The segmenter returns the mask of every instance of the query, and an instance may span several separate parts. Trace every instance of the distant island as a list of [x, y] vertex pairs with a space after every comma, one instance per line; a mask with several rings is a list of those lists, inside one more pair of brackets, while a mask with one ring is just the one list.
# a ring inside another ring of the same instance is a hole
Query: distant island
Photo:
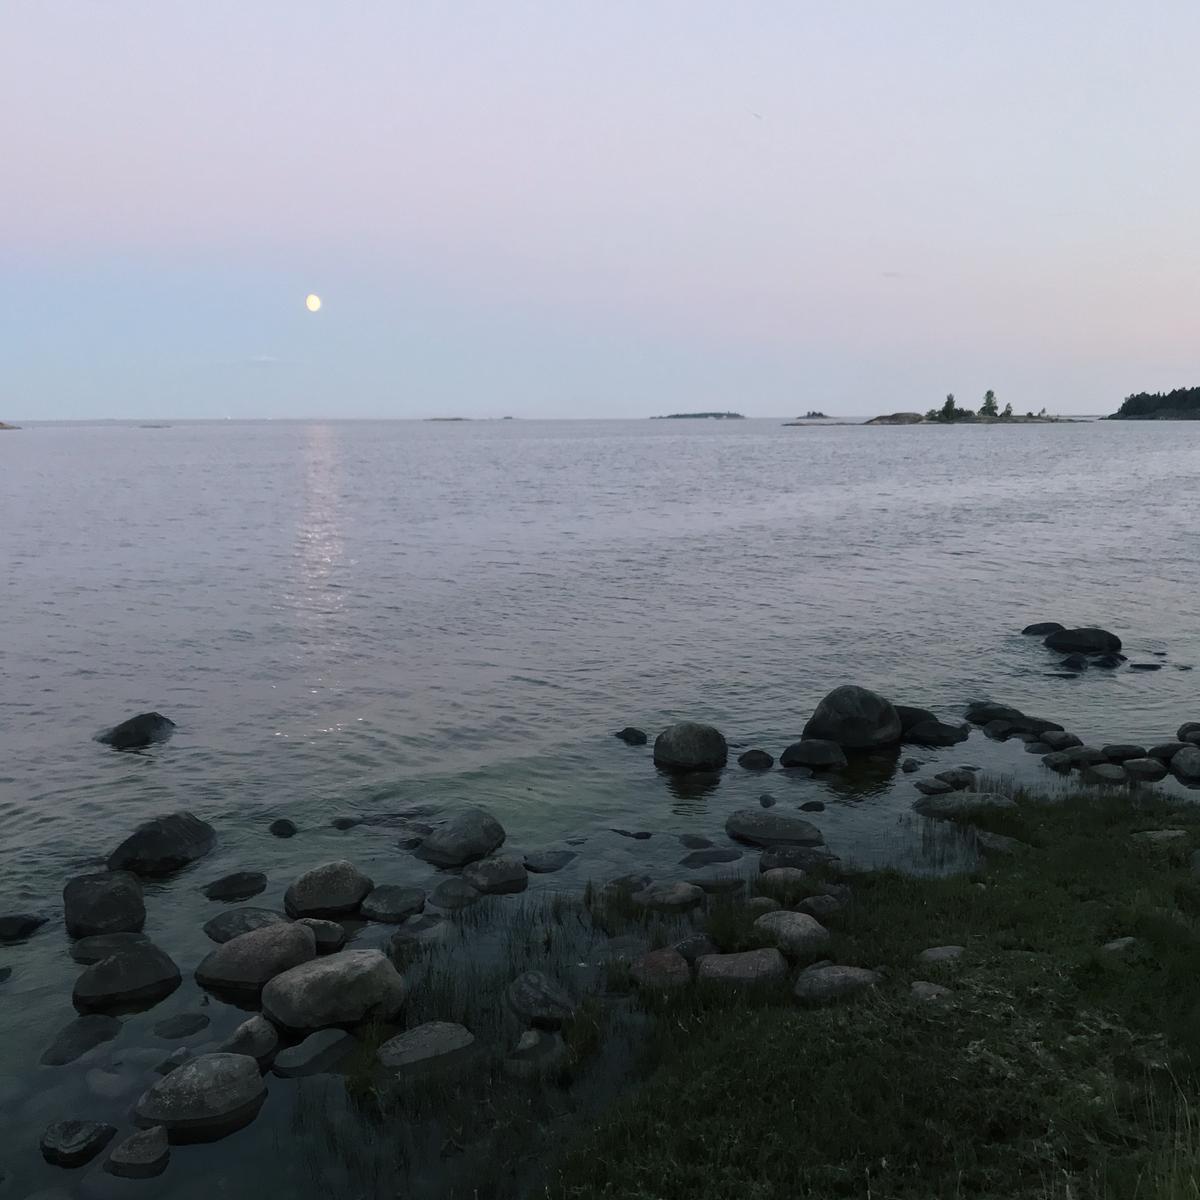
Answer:
[[1014, 413], [1011, 403], [1000, 409], [994, 392], [988, 389], [978, 412], [958, 406], [953, 393], [948, 394], [944, 403], [938, 408], [932, 409], [923, 415], [917, 412], [900, 412], [880, 416], [867, 421], [867, 425], [959, 424], [964, 423], [1001, 424], [1057, 423], [1063, 419], [1048, 415], [1044, 407], [1037, 415], [1031, 411], [1023, 415]]
[[471, 420], [470, 418], [458, 417], [433, 417], [424, 419], [427, 421], [432, 422], [463, 422]]
[[1200, 387], [1175, 389], [1167, 393], [1143, 393], [1132, 394], [1125, 399], [1117, 412], [1107, 419], [1114, 420], [1200, 420]]
[[0, 431], [14, 431], [19, 429], [21, 427], [0, 421]]
[[714, 419], [718, 420], [729, 419], [744, 419], [744, 414], [728, 411], [726, 412], [710, 412], [676, 413], [650, 417], [654, 420], [665, 419]]
[[817, 410], [810, 410], [801, 418], [797, 418], [800, 420], [829, 420], [827, 414]]

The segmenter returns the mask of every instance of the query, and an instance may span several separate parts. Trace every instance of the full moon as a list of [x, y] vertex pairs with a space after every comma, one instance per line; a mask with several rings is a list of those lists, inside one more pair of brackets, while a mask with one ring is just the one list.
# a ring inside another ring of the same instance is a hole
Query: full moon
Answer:
[[322, 303], [320, 297], [315, 294], [308, 294], [305, 299], [305, 305], [309, 312], [315, 313], [320, 310]]

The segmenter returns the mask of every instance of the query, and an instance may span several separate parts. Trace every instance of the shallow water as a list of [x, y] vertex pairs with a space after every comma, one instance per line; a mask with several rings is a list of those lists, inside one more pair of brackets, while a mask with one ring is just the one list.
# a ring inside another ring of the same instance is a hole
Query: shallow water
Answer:
[[[819, 798], [828, 808], [814, 817], [834, 850], [860, 861], [939, 869], [961, 857], [910, 815], [912, 780], [888, 769], [846, 782], [801, 782], [729, 768], [710, 790], [686, 793], [653, 770], [648, 748], [625, 748], [610, 732], [629, 723], [653, 732], [679, 717], [713, 720], [736, 743], [781, 751], [830, 687], [849, 681], [952, 715], [970, 698], [992, 697], [1059, 720], [1086, 740], [1162, 741], [1199, 712], [1200, 627], [1200, 576], [1191, 529], [1200, 491], [1200, 428], [1188, 423], [927, 428], [783, 427], [777, 422], [512, 422], [472, 423], [238, 423], [32, 427], [0, 437], [0, 543], [4, 632], [0, 639], [0, 912], [35, 908], [52, 921], [25, 944], [0, 949], [14, 976], [0, 990], [0, 1110], [19, 1135], [4, 1153], [20, 1185], [83, 1187], [78, 1178], [37, 1162], [36, 1137], [47, 1120], [88, 1105], [83, 1070], [35, 1066], [52, 1033], [73, 1015], [59, 895], [63, 882], [150, 814], [188, 807], [218, 827], [218, 850], [188, 873], [147, 889], [148, 931], [189, 972], [209, 946], [198, 926], [217, 909], [196, 888], [231, 869], [265, 869], [272, 883], [252, 904], [273, 905], [298, 871], [332, 857], [352, 857], [380, 882], [431, 882], [436, 873], [396, 847], [387, 825], [331, 829], [331, 818], [467, 800], [492, 806], [517, 851], [574, 839], [579, 859], [534, 888], [574, 888], [634, 869], [681, 874], [679, 832], [722, 840], [725, 816], [770, 791], [782, 806]], [[1041, 619], [1100, 624], [1121, 634], [1132, 662], [1162, 662], [1163, 670], [1048, 678], [1057, 658], [1018, 630]], [[99, 728], [151, 707], [179, 723], [174, 740], [145, 754], [118, 754], [90, 740]], [[1018, 743], [992, 744], [976, 733], [966, 745], [917, 757], [1033, 778], [1048, 774]], [[199, 1002], [191, 984], [121, 1034], [140, 1046], [153, 1019]], [[265, 825], [285, 814], [303, 829], [291, 842], [268, 837]], [[223, 1146], [257, 1146], [272, 1120], [263, 1118]], [[238, 1015], [213, 1002], [221, 1031]], [[174, 1167], [157, 1185], [183, 1186]], [[654, 834], [634, 841], [610, 829]]]

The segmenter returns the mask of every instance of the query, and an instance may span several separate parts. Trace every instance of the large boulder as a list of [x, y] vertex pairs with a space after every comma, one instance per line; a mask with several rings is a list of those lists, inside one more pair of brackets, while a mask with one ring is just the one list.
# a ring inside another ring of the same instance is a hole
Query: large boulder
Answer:
[[819, 770], [840, 768], [847, 766], [847, 760], [841, 746], [836, 742], [819, 738], [807, 738], [787, 746], [780, 757], [780, 765], [785, 768], [806, 767]]
[[138, 1121], [147, 1126], [162, 1125], [172, 1141], [201, 1141], [214, 1140], [248, 1124], [256, 1115], [266, 1096], [266, 1087], [255, 1059], [247, 1055], [217, 1052], [201, 1055], [176, 1068], [146, 1091], [138, 1101], [135, 1110]]
[[287, 970], [313, 959], [316, 955], [315, 931], [300, 922], [282, 924], [273, 924], [242, 934], [223, 943], [206, 955], [197, 968], [194, 976], [201, 986], [220, 992], [255, 994], [271, 979]]
[[88, 967], [77, 979], [73, 992], [74, 1005], [81, 1011], [109, 1011], [127, 1008], [148, 1007], [172, 993], [182, 982], [179, 969], [169, 956], [155, 946], [149, 944], [126, 949]]
[[693, 722], [680, 722], [662, 731], [655, 740], [653, 754], [655, 765], [666, 770], [686, 772], [716, 770], [726, 765], [728, 752], [727, 744], [723, 735], [714, 726]]
[[736, 810], [726, 821], [725, 828], [730, 837], [748, 844], [765, 847], [782, 845], [805, 846], [823, 845], [824, 839], [820, 831], [809, 822], [782, 812], [758, 808]]
[[810, 914], [788, 911], [772, 911], [755, 919], [754, 928], [767, 937], [790, 959], [811, 960], [821, 956], [829, 947], [831, 939], [829, 932]]
[[1044, 640], [1044, 644], [1047, 648], [1064, 653], [1105, 654], [1120, 651], [1122, 647], [1121, 639], [1114, 634], [1096, 627], [1063, 629], [1050, 633]]
[[109, 855], [107, 866], [110, 871], [127, 870], [141, 876], [154, 877], [165, 876], [208, 854], [215, 842], [215, 832], [210, 825], [189, 812], [183, 811], [153, 818], [141, 825]]
[[76, 938], [115, 933], [137, 932], [143, 929], [146, 914], [141, 884], [134, 875], [122, 870], [79, 876], [69, 881], [63, 890], [64, 914], [67, 933]]
[[262, 991], [263, 1014], [276, 1025], [291, 1031], [299, 1032], [331, 1026], [351, 1026], [376, 1017], [386, 1021], [395, 1017], [403, 1006], [406, 990], [402, 979], [386, 956], [378, 950], [344, 950], [297, 966], [271, 979]]
[[313, 916], [333, 916], [357, 911], [374, 886], [372, 880], [347, 860], [337, 860], [310, 869], [293, 882], [285, 894], [285, 909], [292, 917]]
[[665, 948], [641, 955], [630, 965], [630, 976], [637, 985], [645, 990], [656, 991], [668, 990], [689, 984], [691, 980], [689, 961], [675, 948]]
[[1189, 783], [1200, 781], [1200, 747], [1187, 745], [1172, 756], [1169, 763], [1171, 772], [1179, 779], [1184, 782]]
[[156, 712], [148, 712], [134, 716], [98, 735], [95, 740], [119, 750], [140, 749], [152, 744], [165, 741], [171, 736], [175, 728], [175, 722]]
[[487, 809], [477, 806], [468, 806], [455, 811], [445, 823], [424, 838], [415, 851], [417, 856], [437, 866], [449, 867], [460, 866], [484, 857], [500, 846], [505, 840], [505, 830]]
[[900, 742], [902, 735], [901, 719], [893, 705], [882, 697], [867, 689], [851, 685], [844, 685], [831, 691], [819, 704], [801, 733], [804, 738], [821, 738], [835, 742], [844, 749], [859, 750], [891, 745]]

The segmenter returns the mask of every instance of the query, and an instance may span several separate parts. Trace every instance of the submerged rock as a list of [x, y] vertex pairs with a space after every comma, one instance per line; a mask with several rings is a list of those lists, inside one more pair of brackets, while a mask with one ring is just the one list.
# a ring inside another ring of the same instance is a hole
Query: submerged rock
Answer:
[[63, 890], [64, 916], [67, 933], [73, 937], [80, 938], [106, 934], [138, 932], [144, 927], [146, 914], [141, 884], [135, 876], [126, 871], [94, 873], [69, 880]]
[[847, 759], [840, 745], [830, 740], [819, 738], [807, 738], [790, 745], [784, 750], [780, 758], [780, 766], [789, 769], [804, 767], [822, 770], [844, 768], [847, 764]]
[[18, 913], [0, 916], [0, 943], [5, 943], [23, 940], [47, 922], [47, 918], [37, 914], [27, 913]]
[[207, 1028], [210, 1024], [210, 1019], [206, 1014], [185, 1012], [157, 1021], [152, 1028], [153, 1035], [164, 1040], [175, 1041], [189, 1037]]
[[164, 1171], [169, 1161], [169, 1142], [166, 1129], [159, 1124], [131, 1135], [116, 1147], [104, 1164], [104, 1170], [121, 1178], [144, 1179], [156, 1177]]
[[1087, 654], [1103, 654], [1121, 651], [1122, 646], [1121, 639], [1112, 633], [1096, 627], [1062, 629], [1051, 633], [1044, 639], [1044, 645], [1053, 650], [1066, 653], [1077, 652]]
[[346, 929], [336, 921], [324, 919], [307, 917], [299, 919], [297, 923], [306, 926], [313, 931], [317, 953], [321, 954], [334, 952], [342, 948], [347, 940]]
[[373, 881], [347, 860], [335, 860], [310, 869], [293, 882], [285, 894], [285, 909], [291, 917], [313, 916], [322, 917], [356, 912], [374, 887]]
[[260, 1068], [264, 1068], [272, 1061], [279, 1047], [279, 1037], [274, 1025], [261, 1015], [255, 1015], [239, 1025], [229, 1037], [216, 1048], [218, 1052], [250, 1056], [256, 1060]]
[[357, 1044], [356, 1038], [339, 1029], [327, 1028], [310, 1034], [297, 1044], [279, 1051], [274, 1060], [272, 1069], [276, 1075], [283, 1077], [299, 1077], [328, 1072], [341, 1063], [353, 1050]]
[[175, 722], [156, 712], [148, 712], [134, 716], [98, 735], [95, 740], [118, 750], [138, 749], [168, 740], [174, 732]]
[[56, 1121], [44, 1131], [41, 1141], [41, 1152], [46, 1161], [55, 1165], [71, 1168], [81, 1166], [95, 1158], [116, 1134], [115, 1126], [93, 1121], [73, 1120]]
[[540, 874], [556, 872], [570, 863], [578, 854], [573, 851], [550, 849], [543, 849], [527, 853], [523, 860], [525, 868], [528, 872]]
[[100, 961], [120, 951], [143, 945], [149, 944], [149, 938], [142, 932], [121, 932], [117, 933], [95, 935], [83, 938], [73, 943], [70, 948], [70, 955], [74, 961], [87, 965]]
[[263, 1014], [276, 1025], [297, 1032], [331, 1026], [348, 1026], [373, 1018], [388, 1020], [399, 1014], [406, 996], [405, 984], [390, 961], [379, 950], [344, 950], [294, 967], [272, 978], [262, 991]]
[[704, 901], [704, 891], [700, 886], [687, 882], [673, 882], [656, 884], [632, 894], [632, 901], [640, 907], [661, 912], [683, 912], [695, 907]]
[[631, 746], [639, 746], [647, 744], [648, 740], [647, 734], [643, 731], [637, 728], [628, 726], [614, 733], [615, 737]]
[[711, 848], [692, 851], [680, 860], [680, 866], [691, 868], [731, 862], [736, 861], [742, 858], [742, 851], [730, 848]]
[[528, 971], [519, 976], [509, 984], [504, 994], [504, 1000], [508, 1007], [518, 1018], [535, 1027], [547, 1029], [558, 1029], [574, 1015], [576, 1006], [570, 995], [558, 984], [540, 971]]
[[272, 910], [250, 907], [226, 910], [204, 924], [203, 930], [210, 939], [218, 943], [224, 943], [243, 934], [272, 925], [289, 924], [289, 918]]
[[374, 888], [362, 902], [361, 916], [370, 920], [386, 923], [399, 923], [423, 911], [425, 903], [425, 893], [422, 889], [395, 885], [381, 885]]
[[759, 870], [763, 873], [779, 867], [793, 867], [803, 870], [810, 870], [820, 867], [828, 867], [839, 862], [835, 854], [823, 845], [815, 846], [777, 845], [763, 850], [759, 862]]
[[228, 875], [205, 886], [202, 891], [208, 899], [219, 901], [237, 901], [250, 898], [265, 890], [268, 880], [263, 872], [242, 871]]
[[767, 847], [781, 845], [814, 846], [823, 844], [824, 838], [818, 829], [806, 820], [773, 810], [751, 809], [741, 809], [730, 815], [725, 824], [726, 831], [732, 838], [749, 844]]
[[435, 865], [444, 867], [461, 866], [481, 858], [495, 850], [504, 842], [506, 834], [502, 826], [488, 810], [477, 806], [468, 806], [455, 811], [446, 822], [422, 841], [414, 853], [419, 857]]
[[954, 791], [971, 791], [975, 789], [976, 783], [976, 772], [965, 767], [957, 767], [938, 772], [933, 778], [949, 785]]
[[110, 854], [107, 864], [110, 871], [128, 870], [139, 876], [156, 877], [165, 876], [207, 855], [215, 844], [215, 832], [210, 825], [189, 812], [183, 811], [157, 817], [142, 824]]
[[949, 747], [967, 741], [968, 731], [964, 726], [955, 726], [939, 721], [919, 723], [905, 733], [905, 740], [916, 745], [930, 747]]
[[820, 738], [835, 742], [844, 749], [868, 749], [896, 744], [903, 736], [900, 718], [895, 708], [884, 698], [867, 689], [851, 685], [845, 685], [835, 689], [824, 697], [805, 726], [802, 735], [803, 739]]
[[148, 944], [121, 951], [88, 967], [79, 977], [74, 985], [73, 998], [76, 1008], [82, 1011], [107, 1011], [129, 1007], [149, 1007], [173, 992], [181, 982], [179, 969], [169, 956], [153, 945]]
[[213, 1140], [239, 1129], [253, 1120], [266, 1096], [266, 1088], [254, 1057], [225, 1053], [208, 1053], [181, 1065], [152, 1086], [136, 1103], [136, 1116], [143, 1124], [164, 1126], [173, 1141]]
[[298, 828], [291, 820], [284, 818], [280, 818], [271, 822], [267, 830], [274, 836], [280, 838], [290, 838], [296, 835]]
[[714, 726], [693, 722], [682, 722], [671, 726], [657, 736], [654, 746], [654, 762], [658, 767], [672, 771], [706, 771], [726, 766], [728, 749], [724, 736]]
[[774, 757], [761, 749], [750, 749], [739, 755], [738, 762], [744, 769], [755, 770], [767, 770], [774, 766]]
[[914, 783], [914, 788], [925, 796], [934, 796], [948, 794], [955, 791], [952, 785], [943, 780], [934, 778], [927, 780], [919, 780]]
[[527, 890], [528, 876], [523, 862], [515, 858], [494, 857], [482, 859], [465, 867], [462, 872], [462, 880], [483, 894], [510, 894]]
[[114, 1017], [100, 1014], [87, 1014], [76, 1018], [57, 1033], [50, 1045], [40, 1057], [40, 1064], [47, 1066], [62, 1066], [74, 1061], [98, 1046], [115, 1038], [120, 1032], [122, 1023]]
[[483, 894], [460, 877], [453, 877], [442, 882], [434, 889], [429, 898], [432, 904], [443, 909], [456, 910], [478, 902]]
[[462, 1025], [443, 1021], [431, 1021], [418, 1026], [384, 1042], [377, 1051], [377, 1061], [385, 1069], [401, 1076], [427, 1071], [439, 1071], [459, 1067], [474, 1058], [476, 1051], [475, 1036]]
[[200, 986], [220, 992], [256, 994], [272, 978], [315, 957], [316, 945], [314, 931], [300, 922], [282, 924], [272, 924], [240, 935], [220, 945], [206, 956], [196, 969], [195, 976]]

